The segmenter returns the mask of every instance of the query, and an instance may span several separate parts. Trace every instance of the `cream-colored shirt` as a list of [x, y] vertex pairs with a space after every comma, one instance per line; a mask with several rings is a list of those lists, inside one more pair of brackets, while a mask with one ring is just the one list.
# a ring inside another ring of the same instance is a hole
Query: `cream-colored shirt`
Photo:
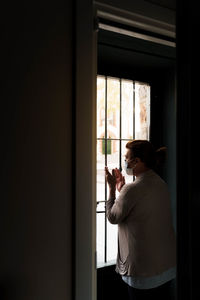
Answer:
[[116, 267], [116, 271], [122, 275], [137, 277], [149, 277], [158, 275], [176, 266], [176, 240], [172, 220], [170, 199], [167, 184], [152, 170], [143, 173], [132, 183], [124, 185], [117, 199], [109, 199], [106, 204], [106, 211], [108, 220], [113, 224], [118, 224], [118, 253]]

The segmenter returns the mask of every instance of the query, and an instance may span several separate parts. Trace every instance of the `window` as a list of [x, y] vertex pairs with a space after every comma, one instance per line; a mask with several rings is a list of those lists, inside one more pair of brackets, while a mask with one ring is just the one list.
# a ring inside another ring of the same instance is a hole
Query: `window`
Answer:
[[116, 167], [120, 169], [125, 177], [126, 183], [133, 181], [133, 177], [126, 175], [123, 170], [124, 155], [126, 154], [126, 150], [125, 146], [127, 142], [133, 139], [149, 139], [150, 123], [150, 84], [117, 78], [102, 76], [97, 76], [97, 161], [96, 165], [97, 173], [96, 193], [97, 207], [96, 221], [97, 223], [96, 241], [97, 255], [97, 268], [105, 265], [115, 263], [117, 254], [117, 225], [110, 224], [106, 217], [105, 208], [105, 202], [108, 197], [107, 185], [105, 179], [104, 169], [107, 165], [110, 170]]

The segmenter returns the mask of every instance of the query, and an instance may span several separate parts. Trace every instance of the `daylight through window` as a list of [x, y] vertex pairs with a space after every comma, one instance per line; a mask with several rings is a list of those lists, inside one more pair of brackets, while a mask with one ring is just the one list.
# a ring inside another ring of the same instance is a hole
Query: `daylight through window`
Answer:
[[126, 153], [125, 144], [132, 139], [149, 139], [150, 123], [150, 84], [117, 78], [102, 76], [97, 76], [97, 159], [96, 168], [97, 172], [96, 195], [97, 204], [96, 225], [97, 230], [96, 235], [97, 263], [97, 268], [105, 265], [115, 263], [117, 254], [117, 225], [113, 225], [106, 219], [105, 208], [105, 202], [108, 197], [107, 185], [105, 179], [104, 169], [107, 165], [110, 170], [116, 167], [120, 169], [125, 177], [126, 183], [133, 181], [133, 177], [126, 175], [123, 169], [124, 157]]

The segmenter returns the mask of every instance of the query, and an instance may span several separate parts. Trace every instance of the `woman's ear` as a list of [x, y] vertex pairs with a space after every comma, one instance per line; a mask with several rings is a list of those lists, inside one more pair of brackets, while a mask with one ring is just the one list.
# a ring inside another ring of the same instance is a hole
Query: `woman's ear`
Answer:
[[138, 157], [135, 158], [135, 163], [141, 162], [141, 159]]

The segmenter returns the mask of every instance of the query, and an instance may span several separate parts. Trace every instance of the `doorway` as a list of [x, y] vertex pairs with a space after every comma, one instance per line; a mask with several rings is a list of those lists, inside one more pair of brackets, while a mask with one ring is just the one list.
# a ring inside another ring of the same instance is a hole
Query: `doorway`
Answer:
[[[97, 71], [98, 76], [123, 78], [129, 80], [148, 83], [151, 88], [150, 99], [150, 132], [149, 139], [157, 149], [162, 146], [166, 146], [168, 155], [166, 167], [163, 171], [162, 177], [168, 184], [170, 192], [174, 228], [176, 232], [176, 71], [175, 67], [176, 63], [176, 59], [175, 44], [173, 43], [167, 45], [130, 36], [114, 31], [100, 29], [98, 33], [97, 48], [97, 56], [98, 58]], [[122, 299], [127, 292], [126, 287], [119, 275], [115, 273], [115, 262], [108, 264], [102, 264], [97, 269], [97, 300], [105, 300], [114, 295], [115, 299]]]

